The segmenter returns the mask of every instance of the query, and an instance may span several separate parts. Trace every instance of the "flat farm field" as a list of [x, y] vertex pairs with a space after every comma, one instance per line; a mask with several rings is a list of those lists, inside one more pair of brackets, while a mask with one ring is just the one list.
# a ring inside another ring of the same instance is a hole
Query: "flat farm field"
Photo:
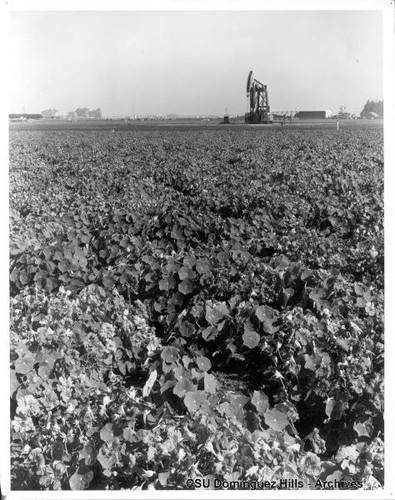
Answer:
[[238, 488], [245, 489], [374, 489], [384, 487], [383, 374], [384, 357], [383, 306], [383, 130], [376, 127], [333, 128], [239, 127], [175, 128], [34, 130], [14, 127], [10, 133], [11, 447], [11, 474], [13, 490]]

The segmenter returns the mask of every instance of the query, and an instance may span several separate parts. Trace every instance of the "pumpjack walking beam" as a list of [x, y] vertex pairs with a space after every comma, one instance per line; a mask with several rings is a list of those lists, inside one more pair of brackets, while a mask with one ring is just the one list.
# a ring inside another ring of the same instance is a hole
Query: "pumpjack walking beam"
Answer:
[[272, 123], [270, 112], [269, 99], [267, 90], [267, 86], [255, 79], [252, 71], [250, 71], [247, 79], [246, 94], [249, 101], [249, 110], [245, 115], [245, 121], [248, 123]]

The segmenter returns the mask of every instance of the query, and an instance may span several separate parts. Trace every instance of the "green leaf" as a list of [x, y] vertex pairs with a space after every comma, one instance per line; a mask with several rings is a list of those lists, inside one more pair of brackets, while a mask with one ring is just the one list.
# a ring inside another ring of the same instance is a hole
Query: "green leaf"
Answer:
[[50, 291], [55, 290], [59, 285], [59, 283], [57, 279], [53, 277], [49, 277], [46, 282], [46, 288]]
[[305, 269], [301, 274], [300, 276], [301, 280], [305, 281], [308, 278], [312, 276], [313, 276], [313, 274], [311, 270]]
[[182, 294], [178, 292], [173, 292], [168, 299], [167, 304], [167, 308], [172, 307], [179, 306], [183, 304], [184, 299]]
[[276, 268], [277, 271], [281, 271], [285, 269], [290, 266], [290, 261], [286, 256], [282, 255], [278, 257], [275, 262]]
[[251, 466], [248, 470], [247, 468], [246, 475], [248, 477], [254, 475], [258, 472], [259, 468], [259, 466], [257, 465], [253, 465], [255, 466]]
[[197, 304], [195, 304], [190, 310], [191, 313], [193, 317], [197, 319], [198, 318], [202, 317], [203, 313], [203, 308], [201, 305]]
[[266, 306], [260, 306], [256, 308], [255, 313], [258, 319], [262, 322], [265, 332], [271, 334], [277, 332], [279, 329], [279, 327], [274, 327], [273, 325], [278, 319], [279, 315], [278, 311], [270, 307], [265, 305]]
[[178, 271], [178, 273], [180, 280], [185, 280], [186, 278], [193, 279], [196, 277], [196, 272], [189, 268], [190, 267], [182, 266]]
[[333, 228], [334, 227], [336, 226], [338, 221], [336, 217], [330, 216], [329, 215], [328, 220], [331, 224]]
[[41, 363], [39, 367], [38, 372], [39, 376], [44, 379], [48, 379], [51, 373], [53, 368], [53, 364]]
[[321, 362], [321, 356], [315, 354], [311, 355], [304, 354], [305, 362], [305, 363], [304, 367], [309, 370], [314, 371], [316, 371], [317, 367], [320, 366]]
[[358, 297], [356, 301], [356, 304], [358, 307], [365, 308], [367, 302], [365, 298], [363, 297]]
[[194, 287], [193, 286], [193, 282], [189, 279], [188, 278], [184, 280], [178, 285], [178, 289], [182, 294], [187, 295], [193, 292]]
[[358, 460], [360, 453], [357, 447], [357, 445], [353, 444], [354, 445], [346, 446], [344, 445], [339, 448], [337, 452], [335, 457], [336, 461], [341, 462], [344, 460], [350, 460], [348, 461], [354, 462]]
[[211, 264], [210, 266], [210, 261], [206, 258], [201, 258], [197, 260], [196, 266], [196, 270], [197, 270], [199, 274], [206, 274], [210, 272]]
[[335, 342], [344, 350], [347, 352], [349, 351], [349, 344], [347, 340], [342, 338], [336, 337], [334, 337]]
[[197, 357], [196, 362], [198, 366], [199, 369], [205, 372], [209, 371], [211, 368], [211, 364], [210, 360], [206, 357], [202, 356], [198, 356], [200, 357]]
[[106, 290], [111, 290], [114, 286], [114, 279], [110, 276], [106, 275], [108, 276], [103, 277], [102, 281], [103, 283], [104, 288], [108, 289]]
[[163, 488], [167, 486], [168, 479], [170, 474], [168, 473], [170, 472], [161, 472], [163, 473], [159, 473], [158, 478], [159, 481]]
[[167, 271], [171, 274], [172, 274], [178, 271], [179, 267], [180, 267], [177, 261], [172, 258], [171, 257], [168, 261], [166, 266], [165, 267]]
[[147, 397], [150, 393], [157, 378], [157, 371], [155, 368], [150, 374], [143, 388], [142, 395], [143, 393], [143, 397]]
[[222, 320], [224, 316], [225, 316], [229, 315], [229, 311], [225, 303], [224, 302], [220, 302], [218, 303], [217, 303], [212, 306], [208, 304], [206, 306], [206, 310], [205, 317], [208, 322], [213, 325], [216, 324]]
[[203, 410], [208, 410], [209, 404], [207, 397], [207, 392], [198, 390], [196, 391], [192, 391], [187, 393], [184, 399], [184, 403], [192, 416], [198, 411]]
[[113, 423], [108, 423], [101, 429], [100, 434], [100, 438], [104, 441], [108, 443], [110, 443], [114, 441]]
[[313, 452], [318, 455], [321, 454], [325, 453], [326, 449], [326, 444], [324, 439], [320, 436], [318, 428], [314, 428], [312, 432], [306, 436], [303, 440], [306, 442], [308, 442]]
[[183, 261], [184, 266], [185, 266], [191, 269], [195, 266], [197, 261], [195, 257], [193, 256], [186, 256]]
[[215, 339], [218, 335], [219, 333], [216, 327], [212, 326], [209, 327], [203, 330], [201, 334], [203, 339], [207, 341], [211, 341]]
[[29, 351], [23, 356], [18, 358], [15, 362], [15, 372], [17, 373], [26, 374], [32, 370], [35, 362], [35, 358], [34, 354]]
[[136, 432], [133, 428], [129, 427], [127, 427], [123, 429], [123, 437], [125, 440], [130, 442], [134, 442], [134, 437], [136, 433]]
[[180, 397], [183, 397], [187, 392], [191, 392], [195, 390], [196, 388], [195, 384], [192, 383], [191, 380], [185, 377], [182, 377], [176, 384], [173, 389], [173, 393]]
[[16, 376], [15, 370], [10, 370], [10, 394], [13, 395], [14, 393], [21, 385]]
[[290, 298], [295, 295], [294, 289], [291, 287], [287, 287], [289, 288], [283, 288], [280, 293], [281, 306], [286, 307]]
[[57, 475], [61, 476], [67, 472], [67, 469], [64, 463], [60, 461], [56, 460], [55, 460], [52, 465], [53, 469]]
[[29, 459], [30, 457], [33, 461], [34, 459], [35, 464], [38, 469], [43, 469], [45, 466], [45, 459], [41, 449], [40, 447], [34, 449], [30, 452]]
[[167, 291], [175, 288], [176, 286], [176, 282], [174, 278], [172, 277], [165, 277], [159, 281], [159, 289], [162, 290]]
[[190, 364], [193, 362], [192, 358], [186, 355], [185, 354], [182, 358], [182, 361], [185, 367], [186, 368], [188, 369]]
[[353, 429], [357, 432], [358, 436], [359, 437], [368, 436], [366, 437], [371, 437], [373, 433], [374, 429], [373, 426], [370, 421], [367, 421], [363, 422], [354, 422], [354, 424]]
[[272, 409], [266, 411], [264, 415], [265, 423], [271, 428], [276, 431], [281, 432], [285, 429], [286, 426], [290, 423], [288, 417], [286, 413], [276, 409]]
[[334, 399], [331, 398], [327, 400], [325, 410], [327, 416], [328, 416], [330, 420], [339, 420], [343, 417], [344, 407], [343, 403]]
[[232, 416], [231, 407], [228, 401], [223, 403], [221, 403], [218, 407], [218, 411], [221, 415]]
[[245, 326], [245, 330], [243, 336], [242, 335], [244, 345], [251, 349], [257, 347], [260, 341], [260, 337], [258, 333], [252, 330], [249, 330], [247, 326]]
[[28, 275], [25, 270], [21, 270], [19, 274], [19, 279], [21, 283], [23, 286], [27, 284], [28, 282]]
[[267, 395], [264, 392], [255, 390], [251, 399], [251, 403], [255, 406], [258, 412], [259, 413], [263, 415], [269, 407], [269, 399]]
[[149, 446], [147, 453], [147, 460], [149, 461], [153, 461], [154, 459], [156, 454], [156, 450], [153, 446]]
[[84, 448], [80, 451], [79, 456], [80, 459], [84, 459], [85, 463], [85, 465], [89, 466], [94, 465], [94, 464], [96, 460], [96, 451], [94, 447], [90, 444], [88, 443], [89, 444], [85, 444]]
[[249, 398], [241, 394], [237, 395], [230, 394], [229, 398], [229, 402], [225, 402], [219, 405], [218, 410], [221, 414], [225, 415], [230, 418], [235, 418], [239, 420], [239, 421], [243, 421], [245, 417], [245, 413], [244, 406], [249, 402]]
[[112, 467], [115, 465], [116, 461], [115, 457], [113, 455], [109, 456], [109, 457], [104, 454], [102, 448], [100, 448], [97, 458], [98, 462], [100, 463], [103, 468], [103, 473], [108, 477], [110, 477], [112, 473], [111, 472]]
[[57, 441], [53, 443], [51, 447], [51, 453], [53, 460], [62, 460], [64, 453], [64, 447], [62, 443], [63, 442]]
[[326, 477], [326, 481], [341, 481], [343, 478], [343, 472], [339, 470], [335, 470], [332, 474], [330, 474]]
[[332, 361], [330, 355], [326, 352], [321, 352], [321, 365], [327, 367], [331, 365]]
[[265, 306], [261, 306], [257, 307], [256, 311], [256, 315], [261, 322], [275, 322], [278, 318], [279, 314], [278, 311], [268, 306], [264, 305]]
[[171, 232], [171, 236], [173, 239], [182, 240], [184, 236], [183, 237], [183, 232], [181, 228], [177, 226], [174, 226]]
[[204, 390], [209, 393], [214, 394], [218, 391], [219, 384], [214, 376], [205, 372], [204, 375]]
[[355, 283], [354, 286], [355, 294], [363, 296], [366, 291], [366, 287], [357, 283]]
[[179, 358], [179, 352], [177, 348], [167, 346], [162, 349], [161, 356], [163, 360], [167, 363], [176, 363]]
[[179, 330], [182, 336], [187, 338], [192, 336], [195, 332], [195, 325], [190, 322], [186, 320], [185, 320], [183, 321], [182, 321], [179, 327]]
[[93, 471], [89, 471], [83, 474], [80, 474], [77, 472], [73, 474], [70, 478], [69, 482], [71, 490], [83, 490], [88, 488], [94, 476], [94, 475]]
[[309, 293], [309, 297], [314, 303], [316, 307], [319, 311], [323, 308], [324, 305], [323, 300], [326, 295], [325, 291], [322, 289], [317, 289], [319, 290], [314, 290]]
[[217, 258], [220, 264], [223, 265], [228, 261], [230, 257], [228, 252], [221, 251], [217, 254]]

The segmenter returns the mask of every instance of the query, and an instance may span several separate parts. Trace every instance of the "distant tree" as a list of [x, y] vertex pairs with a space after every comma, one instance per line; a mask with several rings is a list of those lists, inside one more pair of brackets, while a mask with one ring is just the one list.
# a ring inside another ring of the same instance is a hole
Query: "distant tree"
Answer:
[[346, 107], [345, 105], [341, 105], [339, 109], [339, 113], [342, 114], [346, 113], [347, 112]]
[[59, 111], [53, 108], [54, 109], [47, 109], [41, 112], [42, 117], [46, 119], [51, 119], [55, 118], [55, 117], [57, 113]]
[[86, 107], [82, 107], [84, 108], [77, 108], [75, 111], [77, 117], [82, 118], [87, 118], [89, 116], [88, 114], [90, 110]]
[[92, 118], [97, 119], [101, 118], [101, 112], [100, 108], [96, 109], [89, 110], [87, 114], [89, 118]]
[[68, 120], [72, 120], [82, 118], [93, 118], [97, 119], [102, 117], [100, 108], [94, 109], [93, 110], [86, 107], [81, 107], [83, 108], [78, 108], [74, 111], [67, 113], [66, 117]]
[[348, 118], [350, 115], [349, 111], [348, 113], [346, 105], [340, 105], [338, 113], [336, 116], [339, 118]]
[[363, 117], [367, 117], [371, 116], [371, 113], [377, 114], [378, 116], [383, 117], [384, 105], [382, 100], [375, 101], [371, 100], [368, 100], [365, 104], [363, 109], [361, 112], [361, 116]]

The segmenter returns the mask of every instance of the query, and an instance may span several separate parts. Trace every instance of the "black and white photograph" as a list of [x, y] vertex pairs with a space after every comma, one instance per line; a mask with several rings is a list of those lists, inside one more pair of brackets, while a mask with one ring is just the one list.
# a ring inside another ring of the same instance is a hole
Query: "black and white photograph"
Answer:
[[391, 385], [393, 381], [391, 326], [392, 321], [390, 236], [394, 157], [394, 1], [294, 2], [97, 2], [16, 1], [5, 2], [7, 59], [2, 79], [7, 81], [2, 189], [5, 256], [2, 357], [1, 499], [274, 498], [312, 498], [388, 499], [394, 497]]

